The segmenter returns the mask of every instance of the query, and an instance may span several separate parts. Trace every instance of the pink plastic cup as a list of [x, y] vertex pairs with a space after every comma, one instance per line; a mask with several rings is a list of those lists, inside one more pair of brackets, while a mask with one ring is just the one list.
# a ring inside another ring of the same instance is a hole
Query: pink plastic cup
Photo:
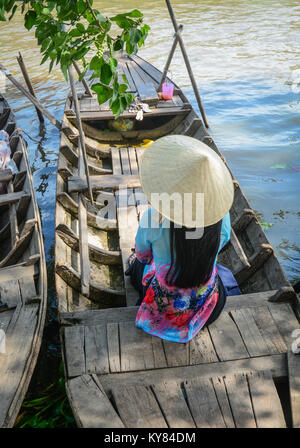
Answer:
[[171, 100], [173, 96], [174, 86], [172, 83], [163, 83], [162, 86], [162, 98], [165, 100]]

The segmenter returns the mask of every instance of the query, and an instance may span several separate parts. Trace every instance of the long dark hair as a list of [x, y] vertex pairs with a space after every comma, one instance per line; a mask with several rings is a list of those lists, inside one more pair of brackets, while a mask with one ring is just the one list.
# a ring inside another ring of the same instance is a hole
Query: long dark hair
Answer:
[[218, 250], [220, 242], [220, 238], [222, 219], [215, 224], [205, 227], [202, 238], [186, 239], [186, 232], [195, 231], [195, 229], [189, 229], [185, 227], [175, 227], [171, 221], [170, 232], [171, 264], [166, 277], [166, 283], [170, 286], [175, 286], [179, 288], [191, 288], [205, 284], [211, 276], [215, 260]]

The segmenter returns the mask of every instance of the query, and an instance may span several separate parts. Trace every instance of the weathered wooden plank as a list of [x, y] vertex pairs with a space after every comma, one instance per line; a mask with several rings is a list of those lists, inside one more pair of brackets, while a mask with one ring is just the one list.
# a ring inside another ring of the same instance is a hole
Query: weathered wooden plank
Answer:
[[154, 360], [151, 342], [151, 337], [141, 329], [137, 328], [134, 321], [129, 322], [120, 322], [119, 325], [120, 342], [121, 364], [121, 371], [127, 371], [151, 369], [154, 368]]
[[[89, 252], [89, 256], [91, 260], [98, 262], [102, 264], [112, 265], [121, 264], [121, 255], [120, 251], [112, 251], [103, 249], [91, 243], [88, 244]], [[79, 251], [79, 237], [71, 228], [64, 224], [59, 224], [56, 228], [56, 235], [59, 235], [62, 240], [72, 249], [77, 252]]]
[[0, 405], [0, 427], [12, 424], [11, 419], [11, 413], [14, 412], [13, 403], [16, 393], [19, 389], [22, 378], [28, 357], [32, 348], [33, 337], [38, 321], [38, 313], [39, 305], [35, 304], [22, 306], [21, 301], [15, 310], [14, 314], [8, 326], [6, 333], [6, 352], [0, 355], [0, 394], [1, 398]]
[[144, 82], [143, 76], [142, 78], [142, 73], [139, 72], [139, 69], [137, 65], [134, 68], [133, 64], [127, 64], [128, 69], [131, 75], [138, 92], [140, 98], [142, 102], [147, 103], [150, 105], [156, 105], [158, 102], [158, 98], [157, 93], [152, 83]]
[[250, 264], [234, 231], [232, 227], [231, 232], [231, 237], [229, 242], [218, 256], [218, 262], [223, 265], [227, 267], [235, 274], [245, 269], [250, 268]]
[[162, 381], [158, 383], [155, 382], [153, 385], [153, 390], [156, 397], [158, 401], [169, 427], [174, 428], [194, 428], [195, 424], [185, 399], [179, 383], [175, 381]]
[[101, 325], [96, 326], [84, 326], [85, 349], [85, 353], [86, 373], [90, 374], [91, 373], [102, 374], [109, 373], [110, 369], [109, 368], [108, 352], [107, 335], [106, 327]]
[[165, 340], [163, 340], [164, 349], [167, 361], [168, 366], [171, 367], [180, 366], [184, 366], [189, 365], [189, 343], [178, 343]]
[[67, 380], [66, 387], [70, 401], [78, 426], [89, 428], [120, 428], [124, 427], [123, 423], [114, 409], [103, 389], [99, 382], [96, 382], [93, 376], [89, 375], [83, 375]]
[[254, 372], [247, 375], [253, 408], [258, 428], [284, 428], [286, 425], [280, 400], [271, 374], [268, 370], [261, 372]]
[[[300, 428], [300, 355], [293, 353], [290, 350], [287, 355], [288, 359], [288, 369], [289, 381], [290, 397], [292, 416], [293, 428]], [[297, 334], [299, 336], [299, 329]]]
[[193, 380], [187, 381], [183, 384], [186, 392], [188, 404], [197, 428], [221, 428], [226, 427], [219, 405], [212, 382], [209, 378], [203, 379], [198, 378]]
[[275, 322], [280, 332], [280, 333], [284, 340], [289, 350], [293, 341], [293, 337], [292, 335], [295, 329], [299, 329], [299, 323], [294, 314], [290, 305], [286, 303], [269, 303], [268, 307]]
[[226, 311], [223, 311], [217, 320], [211, 324], [208, 328], [210, 334], [216, 351], [219, 358], [222, 361], [232, 360], [237, 359], [248, 358], [249, 355], [242, 339], [236, 326], [234, 322]]
[[82, 326], [64, 327], [64, 335], [65, 355], [67, 370], [68, 378], [69, 378], [85, 374], [86, 372], [85, 356], [84, 347], [84, 327]]
[[[135, 306], [139, 298], [139, 294], [132, 284], [130, 278], [131, 277], [124, 274], [124, 279], [125, 288], [126, 292], [126, 305], [129, 306]], [[122, 248], [121, 254], [122, 252], [123, 271], [125, 274], [125, 272], [127, 268], [127, 261], [130, 254], [132, 253], [131, 248]]]
[[213, 362], [217, 362], [218, 360], [210, 335], [206, 327], [203, 330], [199, 331], [195, 337], [189, 342], [189, 348], [190, 352], [189, 361], [190, 364], [197, 364]]
[[215, 392], [216, 393], [219, 405], [222, 412], [223, 418], [227, 428], [234, 428], [235, 426], [230, 406], [225, 386], [223, 377], [213, 377], [212, 380]]
[[[33, 265], [29, 266], [25, 266], [21, 264], [1, 269], [0, 272], [0, 284], [1, 302], [7, 305], [8, 308], [12, 308], [16, 306], [20, 300], [20, 288], [18, 280], [22, 280], [22, 287], [29, 279], [33, 284], [34, 267]], [[24, 304], [28, 298], [32, 298], [36, 293], [34, 287], [34, 294], [29, 296], [25, 294], [25, 289], [23, 286], [22, 290], [24, 297]]]
[[163, 343], [162, 339], [158, 337], [152, 336], [151, 338], [151, 342], [153, 351], [154, 363], [155, 368], [162, 368], [167, 367], [167, 362], [164, 350]]
[[156, 428], [167, 427], [166, 423], [150, 388], [143, 386], [132, 386], [125, 387], [116, 387], [111, 390], [119, 413], [126, 427], [131, 428]]
[[[121, 175], [94, 175], [90, 177], [92, 190], [117, 190], [121, 187], [132, 188], [139, 188], [141, 185], [139, 177], [136, 175], [127, 175], [129, 176]], [[81, 191], [87, 189], [87, 183], [85, 177], [73, 176], [68, 179], [68, 189], [69, 193]]]
[[74, 323], [84, 325], [93, 325], [110, 323], [117, 323], [123, 321], [134, 321], [139, 307], [138, 306], [134, 307], [121, 307], [102, 309], [89, 310], [79, 311], [67, 313], [61, 313], [60, 317], [62, 325], [70, 325]]
[[16, 192], [3, 194], [0, 195], [0, 206], [5, 206], [3, 205], [11, 204], [20, 200], [25, 194], [23, 191], [18, 191], [20, 192]]
[[274, 378], [282, 378], [287, 376], [287, 367], [285, 354], [267, 356], [231, 361], [227, 361], [216, 363], [210, 363], [190, 366], [147, 370], [139, 372], [117, 373], [102, 376], [101, 381], [104, 387], [112, 387], [116, 384], [142, 384], [150, 385], [157, 382], [171, 380], [182, 381], [192, 379], [198, 377], [212, 377], [216, 376], [221, 377], [235, 373], [262, 370], [270, 370]]
[[251, 357], [266, 355], [270, 354], [268, 347], [256, 324], [251, 311], [247, 308], [243, 308], [239, 310], [234, 310], [230, 312], [239, 330], [245, 345]]
[[267, 346], [270, 354], [283, 353], [287, 353], [287, 347], [282, 337], [276, 324], [273, 319], [267, 306], [261, 306], [251, 310], [254, 319]]
[[108, 325], [106, 327], [107, 331], [108, 354], [109, 363], [109, 366], [110, 372], [120, 372], [121, 370], [120, 356], [119, 335], [119, 327], [117, 322], [111, 322], [106, 324]]
[[246, 375], [243, 372], [238, 374], [230, 375], [226, 375], [225, 379], [224, 379], [230, 404], [235, 422], [236, 428], [255, 428], [256, 424], [254, 416], [250, 397], [248, 387]]

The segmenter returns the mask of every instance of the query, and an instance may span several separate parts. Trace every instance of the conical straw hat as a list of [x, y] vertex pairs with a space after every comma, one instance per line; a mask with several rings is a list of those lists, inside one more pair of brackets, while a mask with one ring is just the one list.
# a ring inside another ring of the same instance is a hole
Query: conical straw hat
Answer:
[[232, 205], [234, 194], [234, 189], [230, 172], [222, 160], [210, 147], [196, 139], [181, 135], [170, 135], [159, 139], [146, 149], [140, 163], [140, 177], [143, 190], [150, 204], [165, 217], [179, 225], [191, 228], [199, 228], [208, 226], [216, 223], [224, 217]]

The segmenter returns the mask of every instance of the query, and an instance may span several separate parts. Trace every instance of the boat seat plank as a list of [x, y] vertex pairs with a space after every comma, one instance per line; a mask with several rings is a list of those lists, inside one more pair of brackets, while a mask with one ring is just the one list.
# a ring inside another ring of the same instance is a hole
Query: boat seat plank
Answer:
[[65, 355], [68, 375], [69, 378], [81, 375], [86, 372], [85, 356], [84, 347], [84, 326], [75, 326], [73, 327], [68, 327], [64, 328]]
[[116, 428], [125, 427], [112, 405], [99, 382], [94, 375], [82, 375], [67, 381], [66, 386], [67, 392], [79, 427], [100, 428]]
[[223, 311], [217, 320], [211, 324], [208, 328], [212, 339], [214, 344], [215, 349], [220, 360], [222, 361], [246, 358], [250, 357], [242, 339], [238, 329], [235, 323], [231, 318], [227, 311]]
[[189, 361], [191, 365], [196, 364], [206, 363], [213, 362], [217, 362], [218, 358], [216, 353], [212, 342], [211, 337], [206, 327], [196, 334], [194, 338], [190, 341], [189, 345], [190, 355], [189, 354], [190, 361]]
[[255, 417], [258, 428], [285, 428], [286, 425], [281, 404], [271, 373], [268, 371], [263, 371], [261, 372], [252, 372], [247, 375], [250, 393]]
[[253, 411], [251, 400], [249, 393], [246, 374], [242, 373], [238, 373], [231, 375], [226, 375], [224, 380], [232, 411], [236, 427], [239, 428], [256, 428], [256, 423]]
[[154, 364], [155, 368], [162, 368], [167, 367], [167, 361], [162, 339], [154, 336], [152, 336], [151, 339], [151, 343], [153, 352]]
[[251, 357], [260, 356], [270, 354], [269, 349], [255, 321], [250, 309], [242, 308], [243, 309], [235, 310], [231, 311], [231, 315], [238, 328], [244, 342]]
[[187, 396], [188, 405], [196, 424], [197, 428], [225, 428], [226, 426], [218, 401], [211, 379], [206, 378], [204, 379], [198, 378], [184, 382], [184, 386]]
[[109, 373], [108, 349], [107, 338], [107, 332], [105, 326], [97, 325], [99, 326], [84, 326], [84, 347], [85, 355], [86, 373], [88, 374], [92, 373], [101, 374]]
[[2, 206], [16, 202], [20, 200], [26, 194], [22, 191], [18, 191], [20, 192], [15, 192], [3, 194], [0, 195], [0, 206]]
[[[137, 305], [124, 308], [113, 308], [98, 310], [88, 310], [66, 313], [61, 313], [61, 320], [62, 324], [67, 325], [71, 323], [86, 325], [90, 325], [111, 322], [117, 322], [135, 320], [137, 312], [139, 308]], [[276, 294], [277, 290], [269, 291], [257, 293], [245, 294], [234, 296], [227, 296], [226, 309], [229, 313], [229, 311], [246, 307], [247, 308], [253, 307], [254, 308], [269, 304], [268, 300]], [[262, 333], [264, 322], [264, 318], [261, 323], [255, 318], [257, 323]], [[269, 323], [266, 323], [266, 328], [269, 328]]]
[[235, 425], [228, 397], [223, 377], [214, 377], [210, 380], [212, 380], [213, 385], [217, 398], [223, 417], [225, 424], [227, 428], [233, 428], [236, 426]]
[[133, 385], [126, 387], [116, 387], [112, 389], [112, 394], [117, 408], [122, 420], [127, 428], [166, 428], [167, 425], [161, 411], [151, 390], [149, 387], [141, 386], [134, 386]]
[[[268, 347], [269, 354], [286, 353], [288, 350], [283, 338], [269, 310], [268, 306], [261, 306], [251, 310], [252, 315], [260, 332], [263, 337], [265, 342]], [[250, 311], [249, 307], [247, 311]]]
[[109, 322], [111, 323], [107, 323], [107, 332], [108, 352], [109, 364], [110, 372], [120, 372], [121, 370], [120, 355], [120, 349], [119, 330], [119, 326], [117, 322]]
[[130, 321], [131, 322], [120, 322], [119, 325], [120, 349], [121, 365], [121, 371], [125, 372], [126, 371], [139, 370], [152, 369], [155, 367], [153, 353], [151, 343], [151, 338], [143, 330], [136, 327], [134, 322]]
[[168, 366], [171, 367], [189, 365], [189, 343], [178, 343], [165, 340], [163, 340], [163, 344], [167, 362]]
[[157, 400], [161, 408], [169, 427], [172, 428], [195, 428], [195, 423], [185, 399], [181, 388], [179, 383], [175, 381], [163, 381], [158, 383], [154, 383], [152, 387]]
[[[122, 187], [131, 188], [137, 188], [141, 186], [139, 177], [136, 175], [111, 175], [90, 175], [91, 188], [94, 190], [117, 190]], [[87, 183], [85, 177], [73, 176], [68, 178], [68, 192], [71, 193], [82, 191], [87, 189]]]
[[128, 69], [136, 87], [139, 96], [142, 102], [146, 103], [150, 105], [156, 106], [158, 102], [158, 96], [155, 88], [153, 84], [149, 82], [145, 81], [144, 76], [143, 78], [143, 73], [135, 63], [135, 67], [133, 63], [127, 65]]

